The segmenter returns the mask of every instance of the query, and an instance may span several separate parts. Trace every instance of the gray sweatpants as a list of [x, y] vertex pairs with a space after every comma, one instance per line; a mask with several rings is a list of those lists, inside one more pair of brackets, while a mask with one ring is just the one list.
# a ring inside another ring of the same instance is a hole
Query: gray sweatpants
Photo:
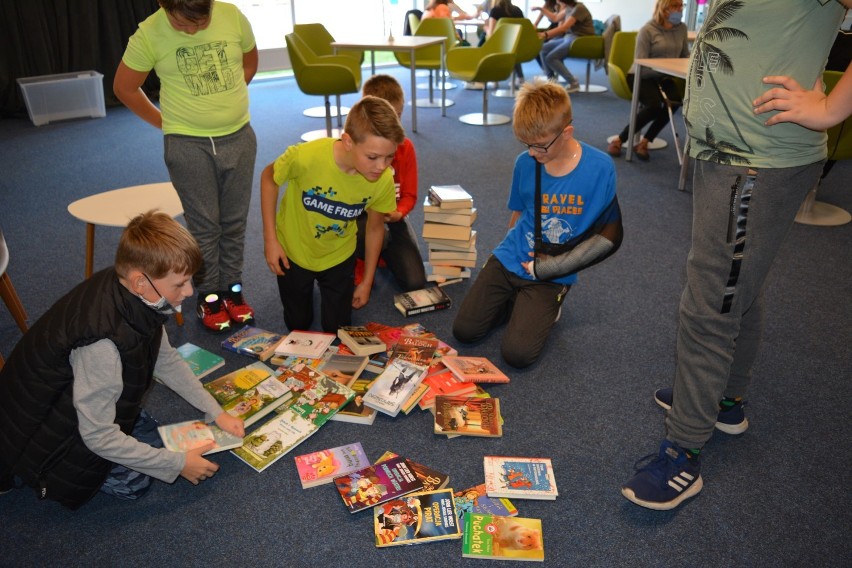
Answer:
[[257, 145], [255, 133], [247, 123], [243, 128], [229, 135], [209, 138], [169, 134], [164, 137], [164, 156], [171, 180], [181, 200], [188, 230], [198, 242], [203, 257], [203, 267], [193, 278], [200, 297], [204, 293], [226, 290], [230, 284], [241, 282], [244, 251], [244, 239], [251, 196]]
[[723, 396], [745, 397], [750, 383], [752, 367], [761, 340], [764, 286], [771, 266], [805, 196], [818, 180], [822, 166], [821, 162], [799, 167], [755, 171], [743, 166], [727, 166], [701, 160], [695, 160], [692, 246], [687, 261], [687, 282], [680, 301], [676, 370], [672, 407], [666, 418], [668, 439], [685, 448], [701, 448], [711, 436], [719, 410], [719, 402]]

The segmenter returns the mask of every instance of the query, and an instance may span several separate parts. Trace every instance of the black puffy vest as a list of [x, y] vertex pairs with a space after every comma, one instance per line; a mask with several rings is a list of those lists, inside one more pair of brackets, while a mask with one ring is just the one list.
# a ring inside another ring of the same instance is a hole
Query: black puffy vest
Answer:
[[139, 413], [143, 396], [150, 385], [162, 334], [162, 326], [166, 318], [146, 306], [120, 283], [114, 269], [108, 269], [97, 273], [77, 286], [53, 305], [29, 330], [14, 349], [0, 375], [0, 477], [12, 473], [37, 490], [41, 498], [48, 498], [74, 509], [87, 502], [99, 489], [114, 464], [92, 453], [82, 442], [72, 396], [74, 379], [69, 357], [73, 349], [107, 339], [115, 344], [120, 354], [124, 387], [116, 406], [116, 422], [123, 433], [130, 434]]

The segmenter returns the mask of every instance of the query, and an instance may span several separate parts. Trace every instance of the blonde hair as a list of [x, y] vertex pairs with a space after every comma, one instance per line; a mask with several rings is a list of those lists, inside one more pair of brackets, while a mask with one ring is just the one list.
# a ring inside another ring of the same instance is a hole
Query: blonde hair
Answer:
[[681, 8], [683, 5], [682, 0], [658, 0], [656, 2], [652, 19], [658, 24], [662, 26], [667, 19], [666, 15], [666, 11], [675, 4], [681, 4]]
[[380, 74], [370, 77], [363, 85], [362, 92], [363, 96], [374, 96], [385, 100], [395, 107], [404, 105], [404, 92], [398, 81], [392, 76], [385, 74]]
[[570, 100], [567, 93], [563, 87], [552, 81], [536, 80], [532, 82], [525, 82], [518, 93], [513, 112], [513, 130], [516, 137], [521, 140], [534, 140], [541, 137], [556, 134], [572, 121], [572, 109]]
[[405, 139], [405, 133], [396, 111], [387, 100], [371, 95], [367, 95], [353, 105], [348, 114], [344, 126], [344, 130], [352, 139], [356, 143], [362, 143], [370, 134], [388, 140], [399, 146]]
[[114, 267], [119, 276], [127, 277], [132, 269], [140, 270], [152, 278], [163, 278], [171, 272], [181, 275], [194, 274], [199, 270], [202, 264], [201, 253], [197, 243], [188, 230], [165, 213], [153, 210], [139, 215], [132, 219], [122, 234], [116, 253]]

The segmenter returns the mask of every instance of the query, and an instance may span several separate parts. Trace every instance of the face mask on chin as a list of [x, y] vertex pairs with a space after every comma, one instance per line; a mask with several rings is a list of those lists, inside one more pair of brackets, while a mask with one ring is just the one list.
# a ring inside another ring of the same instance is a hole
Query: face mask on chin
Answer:
[[146, 306], [163, 315], [170, 315], [181, 310], [179, 306], [176, 308], [170, 304], [164, 296], [160, 294], [156, 287], [146, 273], [145, 275], [146, 279], [147, 279], [156, 293], [160, 296], [158, 302], [152, 302], [143, 297], [141, 294], [136, 294], [139, 298]]
[[672, 25], [676, 26], [682, 23], [683, 13], [681, 12], [671, 12], [668, 16], [668, 20]]

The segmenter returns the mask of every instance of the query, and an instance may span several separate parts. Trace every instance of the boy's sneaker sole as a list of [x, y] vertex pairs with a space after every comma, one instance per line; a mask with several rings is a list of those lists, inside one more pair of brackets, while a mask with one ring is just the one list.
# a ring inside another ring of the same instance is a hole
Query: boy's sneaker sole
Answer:
[[[739, 435], [743, 433], [748, 429], [749, 425], [748, 418], [744, 415], [743, 402], [732, 409], [727, 411], [720, 410], [715, 424], [715, 428], [729, 435]], [[664, 388], [655, 391], [654, 396], [655, 402], [664, 409], [670, 410], [673, 398], [673, 388]]]
[[670, 510], [677, 507], [684, 501], [698, 494], [703, 489], [703, 480], [700, 475], [692, 484], [675, 499], [671, 501], [663, 503], [642, 500], [635, 495], [632, 489], [625, 487], [622, 488], [622, 495], [635, 504], [653, 510]]
[[664, 440], [657, 455], [652, 454], [639, 460], [635, 466], [636, 474], [621, 487], [622, 495], [635, 504], [653, 510], [669, 510], [678, 506], [684, 501], [698, 494], [703, 487], [703, 480], [700, 474], [700, 457], [690, 459], [685, 451], [670, 441]]

